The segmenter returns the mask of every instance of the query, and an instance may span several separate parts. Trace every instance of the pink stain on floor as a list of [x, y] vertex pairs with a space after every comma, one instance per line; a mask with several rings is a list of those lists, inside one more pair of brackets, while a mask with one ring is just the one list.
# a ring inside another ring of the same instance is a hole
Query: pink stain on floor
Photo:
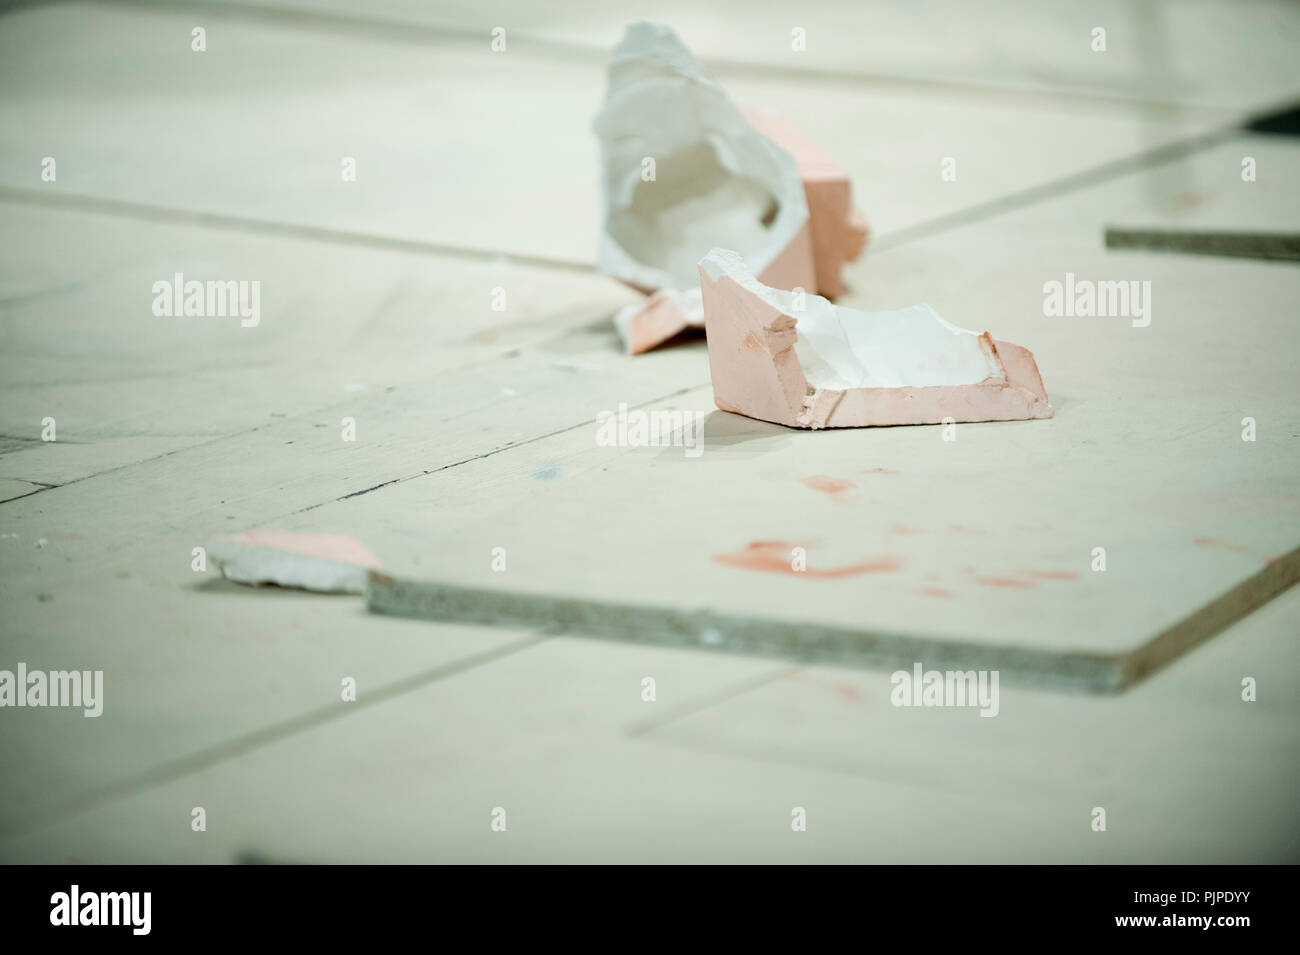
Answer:
[[976, 579], [979, 584], [986, 586], [1014, 589], [1032, 589], [1037, 586], [1034, 582], [1014, 578], [1000, 577], [980, 577]]
[[911, 535], [922, 533], [920, 530], [901, 524], [895, 524], [890, 527], [890, 534]]
[[855, 498], [856, 486], [853, 482], [843, 479], [820, 475], [813, 475], [800, 480], [809, 489], [829, 495], [833, 500], [850, 501]]
[[1196, 546], [1208, 549], [1220, 549], [1246, 553], [1250, 552], [1248, 548], [1222, 541], [1217, 539], [1201, 537], [1194, 540]]
[[898, 475], [900, 472], [890, 469], [877, 467], [865, 470], [861, 473], [867, 474], [888, 475]]
[[961, 533], [984, 534], [984, 530], [974, 529], [970, 528], [964, 525], [956, 524], [950, 524], [949, 529], [956, 533]]
[[864, 695], [858, 686], [852, 684], [833, 680], [830, 684], [831, 689], [839, 696], [847, 702], [854, 703], [859, 703], [863, 701]]
[[1161, 202], [1161, 211], [1176, 212], [1196, 208], [1202, 205], [1217, 193], [1215, 189], [1207, 191], [1186, 191], [1167, 198]]
[[843, 700], [850, 703], [862, 703], [866, 696], [859, 686], [844, 681], [832, 680], [824, 680], [802, 673], [795, 673], [788, 677], [791, 681], [825, 688], [830, 690]]
[[714, 555], [714, 561], [725, 565], [742, 569], [822, 579], [834, 579], [871, 573], [899, 571], [900, 567], [898, 559], [893, 557], [882, 557], [833, 568], [818, 568], [812, 567], [802, 570], [795, 570], [793, 548], [807, 546], [799, 543], [780, 541], [752, 541], [741, 551]]
[[953, 593], [945, 588], [933, 587], [921, 588], [918, 592], [924, 595], [939, 598], [953, 598]]
[[1080, 573], [1069, 571], [1048, 571], [1030, 570], [1022, 572], [1027, 576], [1036, 579], [1047, 580], [1070, 581], [1079, 580]]

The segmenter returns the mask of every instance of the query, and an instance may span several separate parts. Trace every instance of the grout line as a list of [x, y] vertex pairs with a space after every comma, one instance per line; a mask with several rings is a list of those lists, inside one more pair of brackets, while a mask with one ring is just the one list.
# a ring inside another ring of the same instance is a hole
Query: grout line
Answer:
[[539, 645], [547, 640], [547, 636], [534, 633], [528, 637], [410, 676], [367, 693], [351, 704], [336, 703], [307, 712], [178, 758], [58, 804], [0, 833], [0, 841], [59, 824], [73, 817], [222, 764], [272, 744], [382, 704], [410, 692], [469, 671]]
[[911, 242], [1045, 202], [1107, 182], [1123, 175], [1155, 168], [1241, 137], [1244, 132], [1239, 125], [1233, 123], [1130, 156], [1104, 163], [1098, 166], [997, 198], [886, 234], [867, 246], [866, 252], [881, 252]]
[[914, 770], [907, 776], [891, 776], [869, 771], [863, 771], [853, 766], [838, 765], [814, 753], [796, 757], [787, 751], [766, 752], [755, 750], [744, 744], [739, 745], [718, 739], [681, 738], [669, 736], [652, 738], [653, 742], [666, 748], [748, 761], [768, 766], [799, 769], [851, 779], [959, 796], [968, 795], [965, 791], [927, 776], [918, 776]]
[[[19, 442], [35, 446], [41, 444], [50, 443], [45, 441], [39, 437], [33, 437], [29, 435], [22, 435], [0, 434], [0, 441], [6, 441]], [[65, 444], [80, 444], [85, 442], [80, 442], [64, 441]]]
[[[272, 421], [267, 421], [224, 434], [212, 436], [193, 436], [198, 439], [194, 443], [175, 448], [147, 457], [131, 461], [55, 484], [48, 485], [50, 489], [69, 486], [113, 474], [122, 470], [157, 461], [171, 456], [225, 441], [239, 439], [282, 423], [321, 415], [335, 409], [356, 407], [354, 402], [338, 401]], [[519, 446], [549, 435], [540, 435], [490, 451], [483, 455], [479, 455], [403, 478], [399, 478], [336, 498], [332, 498], [280, 516], [288, 516], [316, 508], [332, 502], [372, 491], [383, 485], [417, 477], [501, 451], [513, 446]], [[536, 346], [509, 345], [504, 350], [460, 367], [473, 368], [483, 365], [489, 365], [522, 349]], [[666, 399], [705, 385], [697, 385], [673, 393], [652, 399], [648, 403]], [[15, 436], [14, 439], [35, 444], [39, 439]], [[62, 441], [58, 443], [94, 445], [94, 440], [85, 442]], [[412, 387], [416, 382], [402, 382], [392, 388]], [[579, 422], [560, 430], [570, 430], [590, 422]], [[31, 483], [42, 483], [23, 478], [13, 478]], [[102, 440], [112, 440], [113, 435]], [[576, 326], [564, 326], [569, 330]], [[0, 185], [0, 194], [5, 189]]]
[[625, 731], [626, 735], [633, 738], [643, 736], [681, 719], [692, 716], [725, 702], [732, 700], [751, 691], [792, 675], [804, 669], [802, 664], [777, 668], [673, 709], [665, 716], [636, 721], [628, 726]]
[[160, 223], [251, 233], [260, 236], [305, 240], [386, 251], [442, 256], [479, 261], [508, 260], [511, 264], [555, 269], [594, 275], [596, 264], [551, 257], [458, 246], [326, 227], [199, 210], [189, 210], [138, 201], [0, 185], [0, 201], [127, 217]]
[[[99, 478], [114, 474], [125, 469], [154, 462], [173, 455], [254, 433], [265, 425], [258, 425], [244, 430], [213, 437], [147, 457], [127, 462], [99, 471], [73, 478], [57, 484], [50, 484], [45, 488], [51, 490], [76, 485], [85, 481]], [[61, 440], [57, 443], [92, 445], [96, 442], [67, 442]], [[26, 480], [30, 483], [41, 483], [20, 478], [16, 480]]]
[[[58, 485], [46, 485], [36, 487], [32, 490], [8, 498], [0, 499], [0, 505], [23, 499], [52, 489]], [[35, 482], [25, 481], [25, 483], [37, 483]], [[25, 480], [23, 479], [13, 479], [16, 480]]]
[[[296, 514], [335, 502], [351, 499], [390, 486], [434, 474], [531, 444], [590, 425], [596, 419], [587, 419], [535, 436], [503, 445], [494, 449], [412, 475], [388, 480], [360, 491], [352, 492], [341, 497], [292, 512]], [[638, 409], [706, 387], [709, 382], [678, 389], [670, 393], [651, 398], [635, 405], [628, 405], [629, 409]]]

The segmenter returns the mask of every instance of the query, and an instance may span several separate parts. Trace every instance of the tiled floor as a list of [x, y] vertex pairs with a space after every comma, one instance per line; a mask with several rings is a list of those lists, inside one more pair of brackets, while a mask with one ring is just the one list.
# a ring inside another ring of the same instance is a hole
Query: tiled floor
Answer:
[[[1239, 132], [1243, 119], [1300, 97], [1300, 14], [1288, 3], [1052, 3], [800, 4], [793, 15], [737, 3], [655, 5], [741, 102], [789, 111], [852, 175], [874, 242], [848, 273], [847, 304], [881, 310], [925, 300], [951, 320], [1031, 347], [1058, 412], [1054, 420], [961, 426], [955, 443], [931, 427], [801, 434], [713, 411], [702, 340], [627, 359], [608, 319], [635, 294], [594, 272], [599, 212], [597, 149], [589, 124], [602, 92], [604, 55], [632, 14], [617, 4], [453, 4], [242, 1], [30, 4], [0, 15], [0, 669], [103, 669], [105, 710], [0, 709], [0, 861], [1300, 861], [1299, 591], [1288, 591], [1119, 695], [1005, 681], [997, 716], [890, 706], [890, 671], [576, 636], [558, 629], [421, 622], [366, 613], [361, 599], [242, 588], [191, 570], [191, 549], [224, 530], [270, 527], [355, 533], [398, 575], [507, 590], [932, 636], [997, 655], [1008, 647], [1090, 655], [1126, 652], [1300, 545], [1300, 467], [1296, 265], [1105, 250], [1106, 225], [1297, 232], [1300, 140]], [[621, 403], [708, 411], [705, 453], [597, 446], [593, 420]], [[261, 281], [261, 321], [155, 318], [151, 286], [175, 274]], [[833, 581], [737, 571], [714, 557], [761, 539], [810, 540], [810, 561], [890, 554], [899, 573]], [[1043, 284], [1065, 276], [1152, 282], [1152, 323], [1043, 317]], [[833, 499], [803, 481], [818, 474], [856, 485]], [[510, 554], [506, 574], [488, 568], [495, 546]], [[1090, 570], [1093, 547], [1107, 547], [1107, 573]], [[357, 182], [340, 180], [341, 157], [357, 159]], [[789, 50], [793, 28], [808, 31], [808, 52]], [[957, 159], [957, 181], [940, 181], [939, 161]], [[504, 54], [487, 45], [496, 25], [510, 37]], [[340, 441], [341, 418], [357, 420], [357, 441]], [[193, 27], [207, 30], [207, 52], [190, 51]], [[1107, 28], [1107, 53], [1088, 46], [1097, 25]], [[57, 419], [57, 442], [41, 441], [43, 418]], [[807, 810], [807, 832], [791, 832], [793, 808]], [[1242, 418], [1257, 420], [1258, 440], [1241, 441]]]

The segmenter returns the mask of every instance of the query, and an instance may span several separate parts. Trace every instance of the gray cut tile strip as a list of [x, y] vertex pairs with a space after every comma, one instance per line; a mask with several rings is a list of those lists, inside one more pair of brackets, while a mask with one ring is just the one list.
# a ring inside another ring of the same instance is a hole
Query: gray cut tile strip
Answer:
[[882, 669], [909, 668], [918, 660], [928, 668], [998, 670], [1004, 680], [1098, 693], [1122, 691], [1205, 641], [1300, 580], [1300, 551], [1298, 547], [1131, 651], [1115, 655], [1064, 650], [1059, 652], [1009, 645], [991, 645], [905, 632], [861, 630], [787, 620], [750, 618], [741, 615], [472, 588], [429, 581], [407, 580], [372, 571], [367, 589], [367, 607], [371, 612], [439, 621], [513, 627], [532, 627], [620, 641], [758, 655], [810, 663]]
[[1138, 249], [1198, 255], [1289, 261], [1300, 261], [1300, 233], [1271, 233], [1138, 229], [1107, 227], [1105, 234], [1105, 244], [1107, 249]]

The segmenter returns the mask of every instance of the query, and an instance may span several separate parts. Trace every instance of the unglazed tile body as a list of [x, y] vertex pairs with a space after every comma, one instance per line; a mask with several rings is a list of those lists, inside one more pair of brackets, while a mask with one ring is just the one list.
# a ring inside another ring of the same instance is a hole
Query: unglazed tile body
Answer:
[[[797, 317], [778, 304], [779, 290], [769, 289], [749, 276], [738, 256], [716, 249], [701, 261], [700, 272], [715, 404], [722, 410], [793, 427], [813, 428], [944, 423], [1046, 418], [1053, 414], [1032, 354], [1020, 346], [995, 340], [986, 331], [975, 340], [987, 361], [988, 374], [981, 380], [955, 384], [904, 385], [893, 387], [818, 387], [811, 382], [795, 348], [799, 338]], [[871, 320], [870, 315], [820, 302], [820, 307], [829, 308], [846, 324]], [[924, 367], [926, 355], [911, 356], [916, 364]]]
[[[833, 299], [843, 293], [841, 270], [845, 263], [855, 261], [861, 254], [869, 235], [866, 219], [853, 202], [851, 182], [847, 172], [832, 159], [788, 117], [764, 110], [746, 109], [745, 116], [753, 127], [794, 157], [803, 185], [808, 206], [816, 279], [815, 292]], [[767, 284], [775, 284], [761, 276]]]

